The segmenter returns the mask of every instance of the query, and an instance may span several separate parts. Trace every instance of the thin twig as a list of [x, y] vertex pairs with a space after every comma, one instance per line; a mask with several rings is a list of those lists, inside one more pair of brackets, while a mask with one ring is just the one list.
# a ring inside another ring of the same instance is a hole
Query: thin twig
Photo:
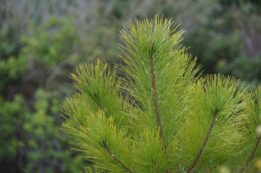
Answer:
[[152, 96], [151, 98], [152, 108], [154, 112], [156, 120], [156, 122], [159, 132], [160, 137], [162, 140], [164, 148], [165, 151], [166, 149], [166, 145], [164, 141], [164, 134], [163, 129], [161, 123], [161, 118], [159, 109], [158, 98], [156, 78], [155, 69], [155, 65], [153, 60], [154, 58], [154, 44], [153, 42], [151, 49], [149, 53], [149, 60], [150, 68], [151, 86], [151, 90]]
[[207, 133], [201, 146], [196, 156], [188, 170], [187, 173], [191, 173], [194, 169], [196, 165], [199, 161], [205, 149], [208, 142], [214, 126], [215, 124], [216, 118], [218, 113], [218, 109], [215, 109], [213, 112], [211, 120], [211, 123], [208, 129]]
[[130, 173], [134, 173], [131, 169], [126, 166], [121, 160], [114, 155], [107, 145], [104, 145], [104, 147], [106, 151], [114, 161], [120, 165], [126, 172]]
[[[149, 57], [150, 71], [151, 84], [151, 88], [152, 98], [151, 96], [152, 109], [155, 115], [156, 122], [159, 132], [159, 134], [163, 144], [163, 149], [167, 155], [167, 149], [166, 144], [164, 139], [164, 135], [163, 128], [161, 122], [161, 118], [158, 101], [157, 83], [155, 82], [157, 81], [155, 71], [154, 57], [155, 50], [154, 49], [154, 43], [153, 43], [149, 53]], [[167, 169], [165, 172], [168, 173], [172, 173], [172, 171]]]
[[253, 159], [256, 152], [260, 144], [261, 140], [261, 136], [260, 136], [258, 137], [257, 137], [255, 145], [254, 144], [253, 149], [251, 153], [245, 163], [244, 167], [241, 169], [240, 169], [239, 173], [243, 173], [246, 169], [251, 161]]

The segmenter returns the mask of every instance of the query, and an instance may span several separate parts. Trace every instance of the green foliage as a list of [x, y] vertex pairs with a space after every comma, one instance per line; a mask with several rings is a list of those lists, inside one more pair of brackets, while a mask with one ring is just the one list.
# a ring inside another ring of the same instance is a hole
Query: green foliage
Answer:
[[22, 51], [22, 56], [34, 59], [43, 64], [46, 64], [47, 67], [52, 68], [59, 63], [67, 59], [74, 59], [74, 62], [78, 57], [78, 53], [81, 53], [76, 49], [79, 49], [79, 41], [78, 43], [79, 37], [75, 29], [72, 22], [68, 19], [60, 19], [53, 16], [46, 22], [40, 27], [32, 26], [31, 32], [29, 34], [22, 37], [22, 41], [25, 45]]
[[[219, 76], [211, 76], [191, 86], [187, 93], [188, 96], [185, 121], [181, 128], [179, 136], [180, 137], [178, 145], [181, 146], [180, 151], [183, 153], [177, 156], [179, 157], [186, 156], [180, 160], [178, 160], [184, 163], [190, 164], [193, 160], [205, 138], [206, 134], [210, 129], [211, 125], [213, 126], [207, 145], [204, 150], [204, 156], [202, 154], [200, 166], [208, 168], [215, 167], [215, 165], [232, 164], [241, 163], [241, 156], [246, 156], [244, 149], [250, 151], [246, 144], [247, 142], [246, 138], [249, 132], [248, 127], [246, 127], [247, 120], [249, 112], [246, 112], [246, 101], [248, 101], [248, 95], [245, 89], [242, 88], [240, 82], [232, 78], [226, 78]], [[255, 135], [255, 130], [253, 132]]]
[[11, 29], [9, 27], [5, 25], [4, 27], [1, 27], [0, 32], [0, 43], [1, 41], [0, 50], [0, 57], [4, 57], [9, 55], [13, 53], [15, 51], [16, 45], [12, 40], [13, 39], [9, 30]]
[[[85, 55], [88, 55], [88, 59], [90, 60], [94, 60], [98, 58], [106, 59], [106, 61], [115, 61], [116, 54], [117, 50], [116, 42], [118, 38], [117, 35], [117, 31], [118, 27], [114, 26], [113, 27], [109, 25], [102, 25], [92, 28], [87, 34], [84, 39], [84, 44], [89, 45], [84, 49], [86, 53]], [[107, 42], [109, 39], [111, 42], [109, 45]]]
[[[258, 47], [260, 38], [259, 29], [260, 31], [260, 11], [260, 5], [254, 1], [224, 1], [212, 1], [206, 8], [210, 10], [205, 12], [197, 11], [195, 15], [199, 16], [199, 21], [194, 28], [188, 28], [188, 31], [185, 37], [185, 43], [189, 48], [189, 52], [198, 57], [199, 62], [203, 64], [206, 73], [214, 73], [219, 72], [226, 75], [233, 75], [241, 79], [252, 82], [259, 83], [260, 81], [260, 68], [255, 68], [256, 66], [260, 67], [260, 52]], [[237, 20], [238, 18], [242, 19], [241, 21]], [[205, 5], [208, 2], [204, 2]]]
[[[61, 20], [56, 17], [52, 17], [44, 23], [38, 26], [32, 24], [29, 33], [23, 35], [21, 41], [15, 42], [17, 38], [13, 38], [9, 30], [7, 34], [0, 34], [0, 39], [4, 41], [2, 46], [15, 43], [15, 49], [7, 50], [7, 47], [3, 47], [4, 50], [0, 52], [1, 56], [0, 65], [0, 103], [1, 107], [0, 112], [1, 133], [0, 138], [0, 169], [10, 173], [21, 172], [78, 172], [83, 170], [82, 158], [75, 153], [69, 151], [66, 138], [62, 133], [60, 127], [62, 121], [59, 115], [59, 98], [63, 97], [63, 92], [67, 88], [61, 85], [63, 78], [59, 76], [66, 76], [66, 72], [73, 63], [79, 61], [78, 55], [82, 53], [79, 38], [71, 21], [66, 18]], [[57, 87], [58, 86], [62, 89], [56, 93], [45, 88], [51, 88], [51, 84]], [[68, 69], [65, 69], [66, 65]]]
[[27, 119], [23, 126], [27, 135], [27, 142], [25, 143], [28, 154], [27, 157], [28, 163], [25, 171], [29, 173], [34, 172], [71, 172], [69, 173], [77, 172], [81, 169], [82, 165], [82, 159], [78, 156], [73, 157], [71, 152], [66, 151], [62, 150], [66, 143], [64, 135], [61, 135], [60, 128], [57, 128], [57, 123], [54, 116], [58, 114], [58, 106], [57, 102], [51, 94], [43, 90], [39, 89], [36, 93], [35, 112], [30, 115]]
[[[240, 55], [239, 49], [243, 47], [242, 42], [242, 40], [240, 40], [240, 35], [236, 32], [225, 35], [221, 34], [216, 31], [212, 33], [210, 33], [208, 29], [201, 28], [199, 31], [194, 31], [194, 33], [189, 37], [193, 38], [193, 37], [198, 39], [190, 39], [186, 41], [188, 41], [187, 45], [191, 45], [191, 51], [196, 55], [197, 55], [204, 66], [206, 71], [209, 72], [214, 73], [217, 69], [216, 65], [222, 61], [224, 62], [224, 63], [223, 67], [219, 66], [219, 69], [223, 68], [223, 69], [227, 68], [228, 64], [232, 62], [233, 64], [233, 59], [238, 56]], [[202, 51], [202, 46], [206, 48], [208, 50], [206, 51]], [[230, 72], [234, 70], [230, 69]]]
[[225, 74], [231, 74], [235, 76], [239, 76], [242, 80], [247, 80], [252, 79], [252, 81], [250, 82], [257, 83], [260, 81], [261, 72], [260, 70], [261, 62], [261, 58], [259, 57], [250, 58], [244, 57], [240, 57], [236, 59], [235, 59], [233, 63], [227, 63], [227, 61], [226, 60], [220, 61], [217, 67], [217, 69], [221, 72]]
[[[65, 96], [69, 96], [74, 91], [64, 82], [68, 82], [67, 75], [76, 64], [100, 58], [110, 63], [106, 66], [100, 65], [107, 76], [100, 81], [96, 81], [95, 75], [90, 79], [89, 71], [80, 70], [75, 74], [82, 80], [89, 80], [92, 87], [84, 87], [80, 81], [79, 85], [91, 93], [92, 98], [79, 94], [68, 100], [67, 104], [73, 113], [77, 107], [78, 114], [82, 114], [80, 123], [90, 111], [98, 111], [101, 106], [105, 114], [118, 115], [114, 121], [125, 127], [131, 121], [135, 126], [128, 126], [128, 133], [135, 134], [144, 129], [143, 124], [151, 128], [156, 124], [149, 117], [150, 113], [143, 113], [145, 118], [137, 120], [130, 117], [140, 113], [141, 106], [148, 108], [148, 103], [142, 103], [136, 98], [135, 93], [130, 94], [125, 79], [118, 79], [117, 72], [109, 67], [114, 62], [118, 63], [117, 54], [118, 31], [122, 24], [136, 18], [152, 17], [156, 12], [173, 18], [185, 28], [184, 42], [189, 52], [198, 57], [197, 61], [204, 66], [204, 73], [211, 73], [220, 72], [227, 75], [231, 74], [244, 80], [250, 81], [256, 84], [260, 83], [260, 14], [260, 2], [255, 0], [248, 1], [242, 0], [197, 1], [185, 0], [169, 1], [112, 0], [68, 1], [58, 0], [52, 1], [16, 0], [2, 0], [0, 7], [0, 113], [4, 115], [0, 117], [1, 137], [0, 142], [2, 155], [0, 157], [0, 171], [8, 173], [49, 171], [56, 172], [74, 172], [77, 166], [82, 171], [81, 157], [76, 157], [77, 153], [69, 152], [65, 137], [61, 134], [60, 126], [63, 121], [56, 110], [61, 101]], [[174, 91], [164, 92], [170, 88], [163, 84], [163, 88], [158, 87], [160, 97], [173, 96], [173, 99], [166, 99], [170, 103], [164, 103], [161, 109], [162, 114], [170, 115], [168, 109], [178, 112], [184, 108], [183, 103], [174, 98], [179, 97]], [[146, 142], [138, 147], [148, 147], [148, 154], [152, 150], [158, 151], [160, 139], [150, 149]], [[146, 132], [146, 139], [155, 138], [155, 133]], [[177, 117], [173, 122], [179, 124], [184, 120]], [[179, 70], [174, 68], [172, 73], [177, 78]], [[179, 86], [175, 86], [177, 92], [185, 93]], [[158, 156], [153, 155], [152, 158], [162, 157], [162, 152], [157, 152]], [[96, 168], [88, 167], [89, 171], [99, 172]], [[169, 123], [164, 125], [164, 130], [178, 127], [167, 127]], [[131, 116], [125, 116], [122, 106]], [[82, 69], [91, 69], [93, 65], [88, 65]], [[253, 133], [250, 143], [257, 137]], [[257, 105], [249, 104], [249, 110]], [[128, 83], [135, 79], [129, 76]], [[108, 77], [112, 78], [111, 82], [106, 82]], [[253, 112], [252, 117], [259, 116]], [[148, 80], [139, 76], [140, 80]], [[146, 97], [146, 91], [141, 95]], [[164, 78], [168, 81], [171, 76]], [[158, 165], [165, 165], [160, 161]], [[152, 166], [150, 171], [156, 170]], [[49, 125], [44, 124], [46, 119]], [[107, 88], [105, 91], [99, 88]], [[255, 131], [255, 125], [251, 131]], [[145, 160], [150, 158], [143, 156]], [[219, 170], [225, 170], [223, 166]], [[164, 133], [173, 133], [169, 131]], [[72, 100], [75, 104], [71, 104]]]
[[19, 133], [21, 129], [21, 125], [24, 121], [24, 115], [25, 115], [27, 111], [25, 107], [25, 104], [22, 97], [17, 95], [14, 99], [13, 101], [5, 101], [1, 96], [0, 99], [0, 103], [1, 107], [0, 112], [0, 123], [1, 121], [0, 131], [5, 133], [0, 134], [0, 161], [3, 161], [4, 158], [9, 159], [13, 158], [16, 154], [18, 150], [19, 147], [21, 147], [21, 137]]
[[[153, 20], [136, 21], [134, 24], [128, 25], [122, 30], [121, 58], [122, 64], [119, 68], [110, 69], [107, 64], [98, 60], [95, 64], [81, 65], [72, 76], [75, 83], [75, 88], [80, 92], [65, 100], [63, 110], [68, 117], [64, 125], [64, 129], [70, 137], [72, 143], [92, 165], [96, 169], [101, 172], [149, 172], [153, 173], [158, 172], [216, 172], [223, 169], [223, 164], [234, 171], [241, 171], [254, 170], [253, 165], [249, 163], [260, 154], [258, 146], [261, 139], [261, 134], [256, 130], [260, 123], [260, 88], [253, 92], [249, 87], [233, 77], [226, 77], [219, 75], [201, 76], [199, 72], [200, 68], [181, 45], [182, 32], [177, 29], [170, 20], [160, 18], [156, 16]], [[124, 77], [115, 76], [119, 71]]]
[[0, 77], [2, 79], [0, 83], [0, 91], [2, 91], [4, 87], [8, 82], [13, 81], [19, 81], [22, 77], [26, 70], [26, 60], [23, 58], [19, 58], [11, 57], [6, 60], [4, 60], [0, 61], [0, 70], [1, 68]]

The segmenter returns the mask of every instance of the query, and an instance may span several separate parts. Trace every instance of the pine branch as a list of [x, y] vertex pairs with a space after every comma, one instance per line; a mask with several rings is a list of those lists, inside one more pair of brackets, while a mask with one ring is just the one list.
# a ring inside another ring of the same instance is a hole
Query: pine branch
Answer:
[[257, 137], [255, 145], [254, 145], [251, 153], [246, 161], [244, 166], [239, 172], [239, 173], [243, 173], [246, 169], [251, 161], [253, 159], [256, 152], [261, 142], [261, 136]]
[[162, 140], [164, 148], [165, 151], [166, 149], [166, 145], [164, 141], [164, 134], [161, 122], [161, 118], [159, 109], [158, 98], [157, 88], [156, 77], [155, 70], [154, 57], [155, 50], [154, 49], [154, 43], [152, 43], [152, 46], [149, 53], [149, 60], [150, 68], [151, 86], [151, 90], [152, 96], [151, 98], [152, 108], [154, 112], [156, 120], [156, 122], [159, 132], [160, 137]]
[[102, 146], [106, 149], [104, 150], [108, 153], [112, 160], [113, 160], [123, 168], [126, 172], [130, 173], [134, 173], [131, 169], [127, 167], [128, 166], [124, 164], [119, 158], [114, 155], [110, 149], [105, 141], [103, 141]]
[[208, 129], [207, 134], [205, 137], [203, 142], [196, 156], [188, 170], [187, 173], [189, 173], [193, 172], [194, 169], [196, 165], [199, 161], [206, 147], [209, 140], [211, 134], [214, 127], [217, 115], [219, 111], [218, 109], [214, 109], [212, 116], [210, 125]]
[[[261, 143], [261, 136], [255, 141], [247, 144], [257, 143], [247, 148], [252, 148], [249, 154], [242, 151], [241, 147], [245, 146], [246, 136], [251, 141], [255, 140], [249, 132], [248, 126], [255, 127], [259, 121], [255, 113], [256, 109], [251, 99], [251, 95], [245, 87], [241, 87], [241, 82], [231, 77], [223, 77], [219, 75], [214, 75], [204, 78], [195, 77], [199, 70], [195, 63], [186, 52], [184, 48], [179, 44], [182, 36], [180, 32], [172, 28], [172, 22], [155, 16], [155, 20], [151, 22], [147, 20], [127, 26], [121, 33], [122, 43], [122, 61], [124, 65], [120, 66], [125, 77], [117, 78], [117, 68], [110, 69], [106, 63], [98, 62], [94, 65], [89, 64], [78, 68], [73, 76], [75, 87], [80, 91], [77, 96], [67, 101], [65, 107], [65, 112], [68, 116], [66, 132], [74, 138], [73, 142], [86, 158], [92, 159], [95, 165], [109, 172], [125, 172], [129, 173], [140, 172], [162, 172], [166, 173], [179, 172], [184, 172], [183, 167], [188, 169], [184, 171], [188, 173], [197, 172], [211, 172], [212, 168], [216, 168], [220, 162], [214, 162], [220, 159], [233, 170], [239, 159], [247, 158], [245, 166], [242, 171], [246, 169], [255, 155]], [[216, 120], [222, 109], [222, 115], [217, 124]], [[132, 99], [127, 100], [122, 92]], [[201, 125], [204, 120], [204, 129]], [[259, 103], [257, 112], [259, 116]], [[189, 157], [190, 163], [186, 164]], [[219, 152], [215, 152], [218, 147]]]

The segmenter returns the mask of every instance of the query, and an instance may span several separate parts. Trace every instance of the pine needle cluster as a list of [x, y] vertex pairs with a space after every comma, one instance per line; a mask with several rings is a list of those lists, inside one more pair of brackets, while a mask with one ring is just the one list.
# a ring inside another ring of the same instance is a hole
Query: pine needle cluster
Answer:
[[133, 173], [141, 173], [218, 172], [220, 168], [226, 166], [233, 172], [255, 171], [252, 163], [261, 153], [259, 146], [261, 135], [260, 129], [261, 101], [261, 87], [254, 89], [241, 82], [233, 77], [225, 77], [221, 75], [214, 75], [202, 76], [200, 70], [201, 68], [181, 44], [182, 32], [169, 20], [157, 16], [152, 20], [136, 21], [132, 24], [125, 26], [121, 33], [122, 44], [120, 45], [121, 53], [120, 59], [122, 63], [119, 67], [110, 69], [109, 65], [98, 60], [93, 64], [80, 65], [72, 75], [75, 88], [80, 92], [65, 100], [63, 110], [67, 117], [64, 128], [70, 137], [73, 144], [91, 164], [94, 172]]

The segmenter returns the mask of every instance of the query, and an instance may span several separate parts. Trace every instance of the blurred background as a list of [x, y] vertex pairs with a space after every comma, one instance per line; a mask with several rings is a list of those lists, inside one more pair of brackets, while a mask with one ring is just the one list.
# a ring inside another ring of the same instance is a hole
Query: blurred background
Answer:
[[82, 63], [92, 62], [97, 58], [103, 59], [112, 65], [117, 64], [119, 31], [123, 25], [137, 18], [141, 19], [146, 17], [150, 18], [157, 14], [172, 18], [185, 31], [183, 44], [193, 56], [198, 58], [198, 62], [203, 65], [204, 73], [220, 73], [234, 76], [255, 85], [261, 83], [261, 0], [255, 0], [41, 0], [0, 0], [0, 173], [73, 173], [80, 172], [87, 165], [77, 153], [72, 151], [61, 129], [61, 125], [64, 119], [61, 115], [59, 110], [63, 99], [74, 92], [70, 84], [69, 74], [73, 71], [74, 67]]

